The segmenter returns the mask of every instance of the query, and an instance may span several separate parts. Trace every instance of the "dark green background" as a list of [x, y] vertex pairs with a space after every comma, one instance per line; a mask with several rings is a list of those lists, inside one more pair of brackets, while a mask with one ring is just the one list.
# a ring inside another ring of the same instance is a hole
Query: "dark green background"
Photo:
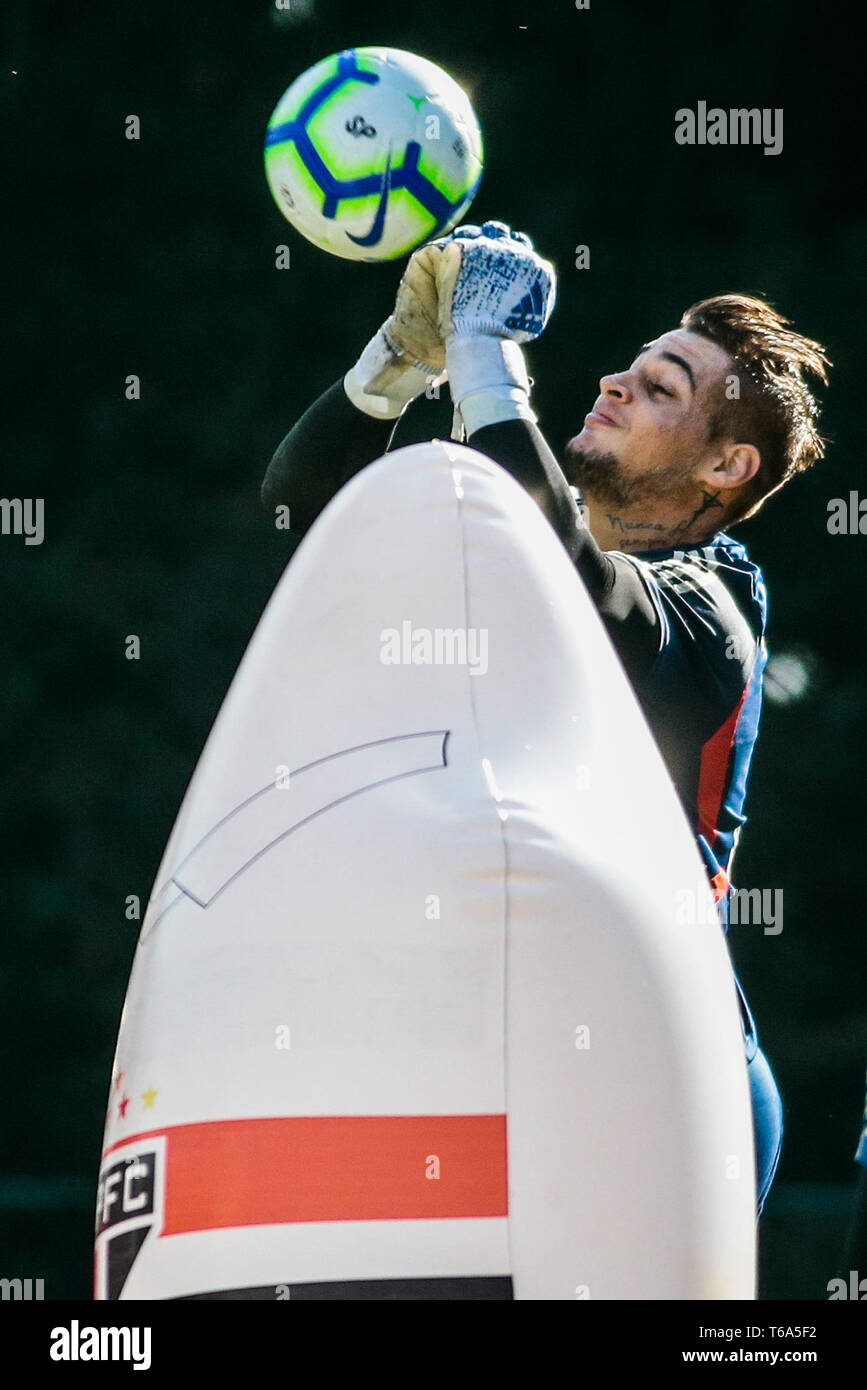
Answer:
[[[292, 546], [259, 512], [258, 485], [273, 448], [312, 397], [343, 373], [389, 310], [402, 265], [364, 266], [324, 256], [282, 222], [263, 180], [261, 149], [267, 118], [286, 85], [315, 60], [350, 44], [381, 43], [422, 52], [468, 85], [486, 136], [487, 169], [471, 220], [497, 217], [528, 231], [561, 272], [558, 307], [546, 335], [529, 353], [540, 422], [555, 450], [579, 428], [602, 372], [626, 366], [641, 341], [670, 327], [693, 299], [732, 289], [764, 294], [828, 347], [835, 365], [825, 418], [829, 457], [738, 532], [765, 571], [771, 598], [770, 652], [799, 651], [813, 673], [804, 699], [765, 705], [737, 882], [785, 889], [785, 931], [775, 938], [743, 927], [734, 950], [786, 1103], [787, 1137], [763, 1231], [763, 1289], [769, 1297], [827, 1297], [854, 1175], [867, 1048], [862, 903], [865, 682], [864, 537], [827, 534], [827, 500], [859, 485], [863, 455], [864, 82], [847, 10], [806, 3], [602, 3], [580, 13], [569, 0], [450, 0], [436, 5], [295, 0], [287, 17], [261, 2], [66, 4], [5, 0], [2, 93], [10, 147], [3, 189], [7, 284], [3, 496], [45, 497], [47, 532], [41, 548], [2, 536], [4, 963], [2, 1005], [8, 1053], [2, 1108], [2, 1276], [45, 1277], [48, 1297], [89, 1296], [91, 1211], [112, 1049], [137, 927], [123, 917], [126, 894], [146, 897], [184, 789], [244, 647]], [[784, 153], [771, 158], [755, 148], [681, 148], [674, 143], [674, 111], [705, 99], [710, 105], [784, 107]], [[449, 432], [443, 404], [419, 403], [403, 440]], [[142, 401], [124, 401], [126, 374], [141, 375]], [[142, 660], [124, 660], [126, 634], [141, 635]], [[292, 270], [274, 269], [275, 246], [291, 244]], [[141, 141], [124, 139], [124, 118], [141, 116]], [[573, 268], [578, 243], [591, 246], [591, 269]]]

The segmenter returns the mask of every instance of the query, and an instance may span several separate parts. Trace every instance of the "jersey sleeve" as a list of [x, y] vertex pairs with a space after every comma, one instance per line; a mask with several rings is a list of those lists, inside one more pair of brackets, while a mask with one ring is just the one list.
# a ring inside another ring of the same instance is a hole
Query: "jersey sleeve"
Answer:
[[510, 420], [479, 428], [467, 442], [502, 465], [529, 491], [557, 533], [584, 582], [629, 676], [638, 677], [650, 667], [659, 648], [660, 616], [639, 573], [627, 563], [627, 557], [602, 551], [583, 521], [574, 492], [537, 425], [525, 420]]
[[290, 530], [302, 534], [307, 531], [330, 500], [346, 482], [369, 463], [382, 456], [389, 447], [397, 421], [374, 418], [359, 410], [347, 397], [341, 379], [324, 392], [304, 413], [280, 443], [266, 471], [261, 490], [262, 505], [272, 516], [277, 506], [288, 506]]

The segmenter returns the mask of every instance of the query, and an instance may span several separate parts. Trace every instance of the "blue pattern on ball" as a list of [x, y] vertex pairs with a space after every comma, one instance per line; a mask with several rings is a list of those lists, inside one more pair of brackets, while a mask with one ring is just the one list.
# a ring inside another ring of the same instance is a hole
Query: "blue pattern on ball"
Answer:
[[336, 216], [342, 199], [380, 193], [380, 202], [371, 231], [362, 237], [345, 234], [358, 245], [374, 245], [382, 238], [388, 199], [392, 190], [406, 189], [435, 220], [435, 224], [425, 239], [435, 236], [475, 194], [481, 179], [481, 173], [465, 196], [454, 202], [445, 197], [418, 169], [421, 147], [417, 141], [409, 141], [404, 149], [402, 164], [392, 166], [389, 159], [384, 173], [343, 180], [336, 178], [321, 158], [307, 130], [309, 122], [325, 101], [346, 82], [357, 81], [372, 85], [381, 81], [378, 74], [362, 70], [358, 65], [355, 50], [349, 49], [338, 54], [338, 71], [319, 86], [308, 98], [294, 120], [284, 123], [266, 132], [265, 148], [292, 141], [304, 166], [323, 194], [322, 216], [332, 219]]

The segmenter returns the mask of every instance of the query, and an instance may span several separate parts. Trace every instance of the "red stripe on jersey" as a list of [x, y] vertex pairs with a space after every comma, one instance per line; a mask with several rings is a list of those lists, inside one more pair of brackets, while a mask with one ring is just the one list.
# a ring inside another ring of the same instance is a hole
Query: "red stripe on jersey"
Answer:
[[713, 891], [715, 902], [719, 902], [725, 895], [728, 891], [730, 884], [727, 874], [723, 869], [719, 869], [710, 881]]
[[164, 1236], [207, 1229], [290, 1222], [494, 1217], [507, 1215], [506, 1140], [505, 1114], [490, 1115], [302, 1117], [251, 1119], [190, 1124], [133, 1135], [112, 1145], [105, 1153], [162, 1134], [167, 1141]]
[[748, 682], [736, 707], [720, 728], [703, 745], [699, 774], [698, 795], [698, 829], [713, 850], [715, 844], [721, 811], [729, 777], [731, 754], [734, 743], [736, 728], [749, 688]]

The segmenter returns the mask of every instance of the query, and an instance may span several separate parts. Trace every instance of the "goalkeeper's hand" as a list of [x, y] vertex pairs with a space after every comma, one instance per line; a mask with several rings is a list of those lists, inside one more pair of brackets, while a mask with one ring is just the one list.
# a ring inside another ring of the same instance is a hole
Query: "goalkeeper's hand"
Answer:
[[539, 336], [547, 324], [556, 301], [556, 273], [552, 264], [538, 256], [527, 234], [511, 230], [505, 223], [490, 221], [479, 227], [468, 225], [460, 227], [431, 246], [440, 248], [441, 256], [436, 268], [440, 333], [446, 345], [453, 336], [493, 336], [524, 344]]
[[424, 391], [429, 382], [442, 383], [445, 379], [445, 347], [440, 330], [437, 282], [437, 264], [442, 254], [442, 246], [430, 242], [413, 253], [401, 279], [393, 311], [365, 348], [358, 361], [343, 380], [346, 393], [358, 408], [380, 418], [397, 418], [409, 402]]
[[343, 381], [346, 393], [361, 411], [382, 418], [395, 418], [432, 382], [440, 385], [448, 376], [454, 401], [469, 434], [484, 424], [511, 418], [537, 419], [529, 406], [530, 384], [519, 345], [539, 336], [548, 322], [557, 296], [555, 267], [537, 255], [529, 237], [498, 222], [486, 222], [480, 227], [466, 225], [414, 252], [401, 279], [394, 309]]
[[517, 418], [535, 421], [536, 417], [529, 405], [530, 383], [520, 345], [538, 337], [547, 325], [556, 299], [556, 274], [552, 264], [538, 256], [529, 237], [499, 222], [485, 222], [481, 227], [463, 226], [431, 246], [441, 253], [433, 263], [437, 287], [439, 331], [446, 348], [445, 357], [452, 397], [469, 435], [486, 424]]

